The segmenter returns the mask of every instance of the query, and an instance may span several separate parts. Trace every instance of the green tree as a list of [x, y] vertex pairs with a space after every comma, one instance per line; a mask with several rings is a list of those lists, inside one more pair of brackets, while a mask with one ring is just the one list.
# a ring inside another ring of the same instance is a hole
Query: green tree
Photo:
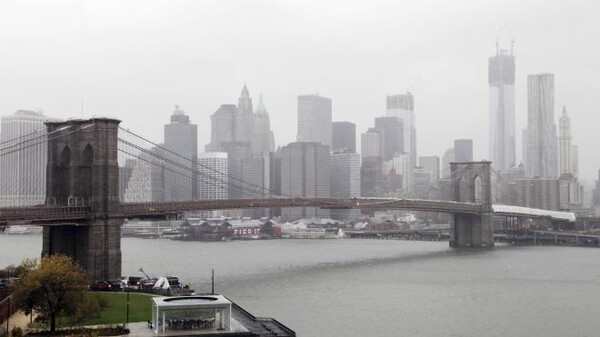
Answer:
[[27, 260], [23, 262], [19, 280], [14, 284], [13, 295], [18, 304], [27, 314], [33, 310], [49, 320], [51, 333], [55, 332], [57, 315], [71, 315], [77, 312], [78, 308], [88, 288], [85, 272], [69, 257], [62, 255], [43, 256], [40, 261], [34, 260]]

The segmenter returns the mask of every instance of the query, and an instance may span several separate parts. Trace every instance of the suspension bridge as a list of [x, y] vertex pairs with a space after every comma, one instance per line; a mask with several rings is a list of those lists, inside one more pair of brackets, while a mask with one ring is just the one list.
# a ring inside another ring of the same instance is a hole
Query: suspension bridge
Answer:
[[[384, 198], [311, 198], [282, 194], [195, 162], [120, 126], [120, 120], [105, 118], [95, 118], [87, 120], [71, 120], [64, 122], [46, 122], [46, 129], [0, 143], [1, 162], [22, 161], [29, 172], [2, 170], [2, 174], [15, 178], [0, 188], [0, 224], [38, 224], [44, 227], [42, 254], [62, 253], [71, 256], [85, 269], [92, 281], [119, 278], [121, 270], [120, 227], [126, 218], [168, 219], [185, 212], [204, 210], [263, 208], [303, 207], [390, 210], [407, 210], [448, 213], [454, 217], [449, 244], [454, 247], [492, 247], [494, 243], [492, 224], [494, 215], [530, 218], [540, 217], [555, 221], [574, 221], [574, 216], [570, 213], [513, 207], [493, 204], [492, 170], [490, 162], [451, 163], [451, 179], [452, 201]], [[191, 188], [197, 184], [204, 184], [220, 189], [236, 189], [244, 197], [240, 199], [212, 200], [196, 200]], [[152, 185], [155, 177], [157, 181], [169, 181], [169, 186], [163, 183], [162, 188], [177, 192], [179, 200], [160, 201], [160, 189]], [[26, 198], [22, 198], [24, 186], [35, 186]], [[31, 160], [42, 157], [46, 160]]]

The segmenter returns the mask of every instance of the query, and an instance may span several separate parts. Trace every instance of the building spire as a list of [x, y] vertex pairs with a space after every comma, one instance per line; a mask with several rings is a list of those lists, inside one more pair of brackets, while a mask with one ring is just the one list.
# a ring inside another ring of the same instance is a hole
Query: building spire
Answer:
[[243, 88], [241, 92], [241, 97], [248, 98], [249, 96], [249, 92], [246, 85], [246, 82], [244, 82], [244, 84]]
[[260, 94], [259, 102], [256, 108], [256, 114], [268, 114], [267, 110], [264, 104], [262, 94]]

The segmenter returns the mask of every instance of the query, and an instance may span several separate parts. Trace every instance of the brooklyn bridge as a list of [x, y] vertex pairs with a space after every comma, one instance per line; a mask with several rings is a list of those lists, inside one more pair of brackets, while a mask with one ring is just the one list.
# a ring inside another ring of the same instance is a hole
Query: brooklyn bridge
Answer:
[[44, 132], [0, 144], [0, 156], [27, 151], [38, 145], [47, 146], [45, 200], [38, 204], [0, 208], [0, 225], [35, 224], [43, 226], [43, 241], [42, 254], [62, 253], [73, 257], [88, 273], [91, 280], [104, 280], [118, 278], [121, 273], [120, 229], [125, 219], [171, 219], [186, 212], [208, 210], [259, 208], [308, 207], [335, 209], [404, 210], [447, 213], [451, 215], [450, 247], [494, 247], [492, 219], [499, 216], [511, 218], [539, 218], [553, 222], [575, 222], [573, 213], [552, 211], [493, 204], [491, 161], [451, 163], [451, 201], [386, 198], [310, 198], [279, 194], [239, 181], [239, 187], [256, 197], [224, 200], [186, 200], [162, 202], [121, 202], [119, 196], [119, 156], [126, 155], [146, 162], [150, 165], [170, 165], [170, 169], [193, 179], [201, 178], [216, 184], [223, 184], [220, 172], [207, 173], [185, 163], [185, 158], [169, 157], [162, 153], [141, 146], [133, 139], [146, 139], [120, 127], [120, 120], [105, 118], [94, 118], [87, 120], [71, 120], [64, 122], [47, 122]]

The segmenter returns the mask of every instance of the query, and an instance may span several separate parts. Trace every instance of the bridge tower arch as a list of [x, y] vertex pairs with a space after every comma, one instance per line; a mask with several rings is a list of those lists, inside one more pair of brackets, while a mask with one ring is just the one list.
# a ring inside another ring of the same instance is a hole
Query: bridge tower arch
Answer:
[[118, 133], [119, 119], [95, 118], [87, 120], [71, 120], [64, 122], [47, 122], [48, 146], [46, 204], [51, 205], [87, 208], [90, 217], [84, 222], [44, 226], [42, 254], [65, 254], [71, 256], [88, 274], [89, 280], [105, 280], [119, 278], [121, 274], [121, 258], [120, 235], [121, 219], [114, 218], [109, 215], [119, 212], [120, 205], [119, 200]]
[[491, 172], [491, 162], [487, 161], [479, 162], [460, 162], [450, 163], [451, 167], [451, 180], [452, 200], [459, 202], [467, 202], [481, 204], [481, 212], [478, 214], [455, 214], [450, 233], [450, 247], [494, 247], [492, 222], [493, 223], [492, 193]]

